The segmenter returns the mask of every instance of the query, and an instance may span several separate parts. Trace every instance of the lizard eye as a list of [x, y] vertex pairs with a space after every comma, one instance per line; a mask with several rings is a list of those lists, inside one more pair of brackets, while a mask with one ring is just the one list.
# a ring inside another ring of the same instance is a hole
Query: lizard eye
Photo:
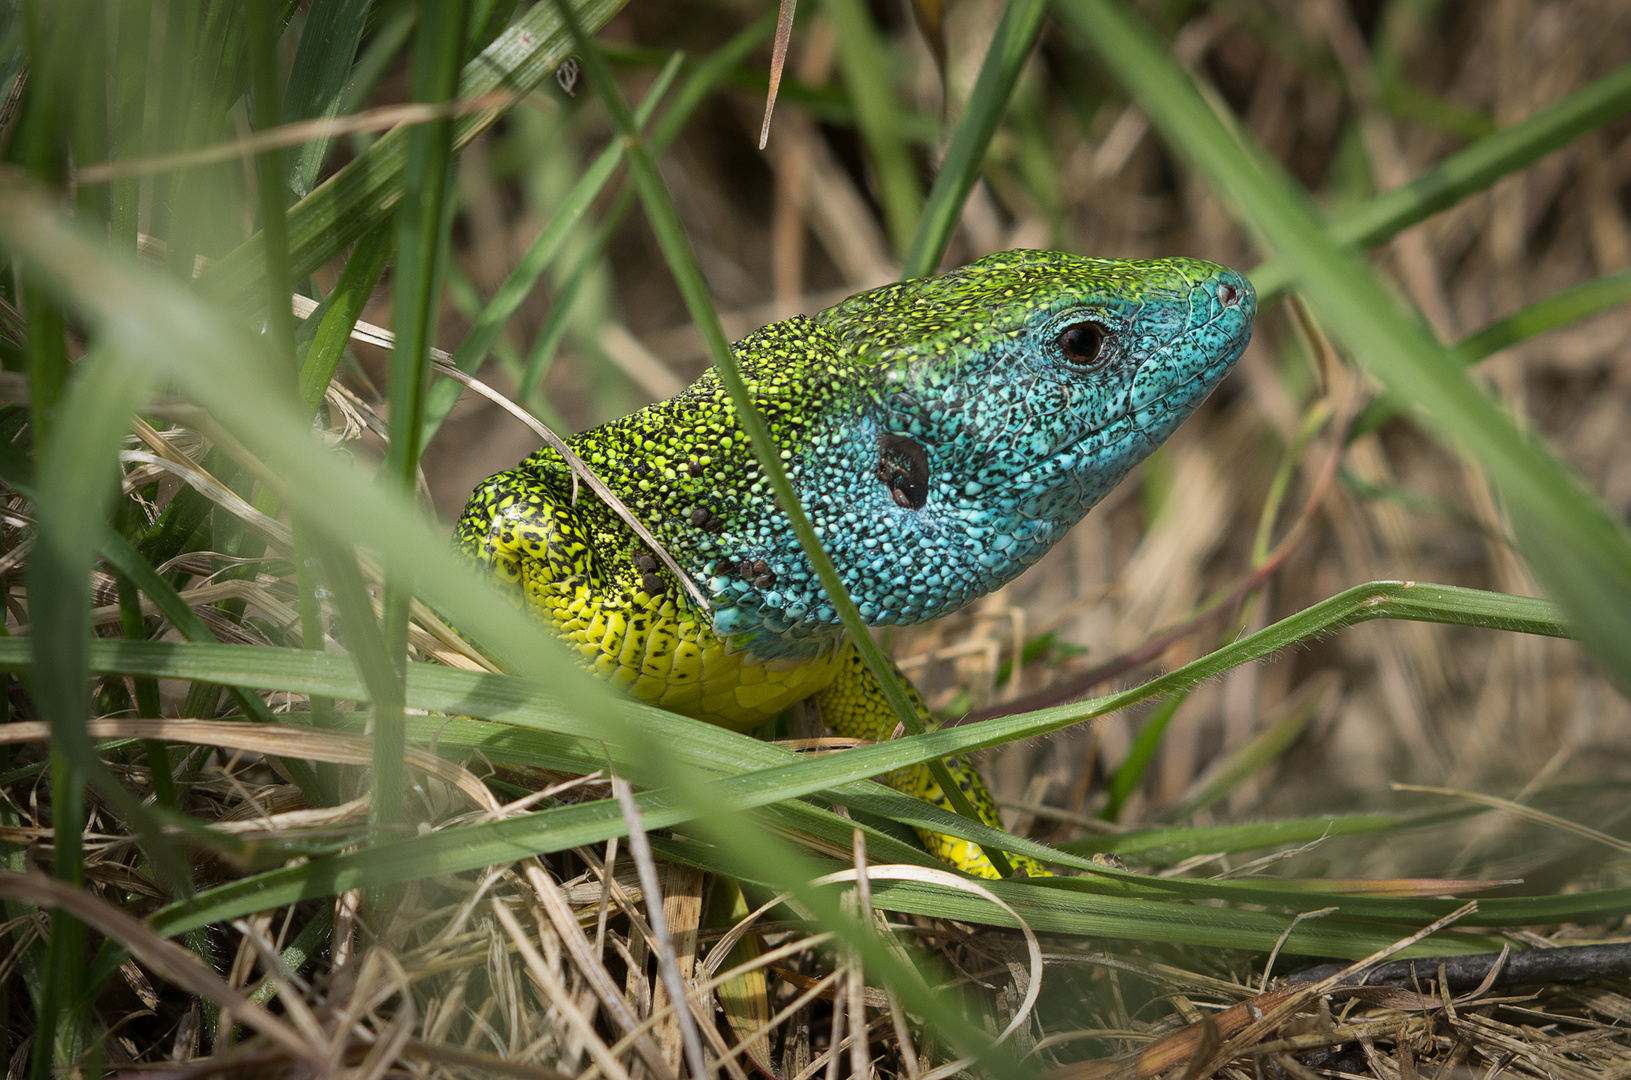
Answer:
[[1105, 329], [1098, 324], [1084, 321], [1067, 326], [1060, 333], [1057, 340], [1058, 346], [1067, 363], [1090, 370], [1099, 366], [1104, 360]]

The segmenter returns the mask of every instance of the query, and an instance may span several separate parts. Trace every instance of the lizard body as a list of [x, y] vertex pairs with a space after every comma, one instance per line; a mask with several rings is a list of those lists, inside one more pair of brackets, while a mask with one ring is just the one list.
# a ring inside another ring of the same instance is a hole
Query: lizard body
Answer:
[[[781, 453], [782, 463], [864, 619], [871, 625], [914, 623], [948, 614], [1013, 579], [1036, 560], [1185, 419], [1232, 367], [1250, 336], [1256, 298], [1243, 275], [1191, 258], [1118, 262], [1034, 250], [995, 254], [944, 276], [899, 283], [856, 295], [821, 313], [769, 325], [734, 346], [744, 379]], [[797, 701], [814, 698], [827, 725], [844, 736], [887, 739], [897, 720], [853, 648], [758, 467], [722, 383], [712, 369], [679, 395], [577, 436], [571, 445], [712, 599], [712, 610], [700, 610], [623, 522], [586, 490], [576, 501], [566, 461], [547, 447], [478, 486], [457, 525], [456, 540], [466, 554], [508, 583], [595, 673], [646, 702], [739, 730], [751, 729]], [[937, 834], [923, 834], [932, 853], [975, 874], [994, 872], [979, 846]], [[886, 779], [901, 790], [944, 803], [928, 769], [914, 767]], [[967, 765], [952, 771], [988, 824], [1000, 824], [985, 786]]]

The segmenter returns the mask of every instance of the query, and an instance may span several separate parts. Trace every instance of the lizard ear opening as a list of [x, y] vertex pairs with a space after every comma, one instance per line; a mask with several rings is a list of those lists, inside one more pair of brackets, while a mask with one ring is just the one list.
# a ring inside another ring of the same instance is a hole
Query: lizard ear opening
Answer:
[[906, 509], [919, 510], [926, 504], [928, 494], [929, 468], [926, 453], [920, 444], [914, 440], [903, 436], [888, 434], [881, 439], [876, 475], [888, 488], [896, 504]]

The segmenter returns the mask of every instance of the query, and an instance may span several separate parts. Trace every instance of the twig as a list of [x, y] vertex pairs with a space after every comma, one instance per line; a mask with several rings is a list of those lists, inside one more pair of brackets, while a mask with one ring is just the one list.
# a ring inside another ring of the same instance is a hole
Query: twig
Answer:
[[[1566, 946], [1512, 953], [1490, 984], [1490, 988], [1559, 983], [1577, 983], [1631, 976], [1631, 942], [1592, 945]], [[1446, 991], [1457, 995], [1477, 988], [1498, 968], [1499, 954], [1481, 954], [1423, 958], [1396, 961], [1378, 966], [1365, 975], [1365, 986], [1412, 986], [1442, 977]], [[1323, 981], [1342, 969], [1344, 965], [1326, 964], [1298, 971], [1288, 978], [1292, 984]]]
[[629, 850], [638, 870], [644, 894], [647, 917], [657, 943], [659, 972], [675, 1010], [675, 1020], [680, 1030], [688, 1064], [693, 1077], [701, 1078], [709, 1075], [694, 1017], [686, 1005], [687, 997], [662, 905], [660, 887], [657, 878], [655, 863], [645, 831], [639, 806], [626, 780], [613, 776], [612, 787], [628, 827]]
[[[856, 876], [856, 889], [854, 896], [860, 924], [866, 927], [875, 917], [872, 908], [870, 882], [868, 875], [868, 856], [863, 829], [855, 828], [852, 835], [852, 846]], [[852, 951], [847, 961], [846, 1007], [858, 1035], [866, 1030], [865, 995], [865, 976], [862, 955]], [[853, 1080], [870, 1080], [872, 1073], [869, 1054], [870, 1046], [866, 1039], [858, 1038], [851, 1042], [850, 1059], [850, 1075]], [[836, 1054], [833, 1060], [835, 1070], [837, 1059]]]
[[300, 121], [269, 128], [249, 137], [173, 154], [91, 164], [74, 171], [73, 178], [77, 184], [97, 184], [125, 178], [146, 176], [186, 168], [253, 157], [262, 152], [355, 133], [388, 129], [401, 125], [420, 124], [484, 112], [508, 109], [526, 95], [512, 90], [493, 91], [476, 97], [431, 104], [409, 104], [380, 107], [341, 117]]
[[767, 145], [771, 121], [790, 42], [797, 0], [780, 0], [776, 32], [770, 69], [766, 105], [757, 149], [763, 151]]
[[1044, 1073], [1046, 1080], [1145, 1080], [1184, 1065], [1184, 1077], [1212, 1076], [1227, 1062], [1253, 1047], [1311, 1001], [1339, 990], [1350, 980], [1387, 958], [1477, 910], [1475, 900], [1359, 961], [1348, 965], [1332, 965], [1328, 973], [1314, 980], [1284, 986], [1259, 994], [1161, 1039], [1124, 1058], [1073, 1063]]

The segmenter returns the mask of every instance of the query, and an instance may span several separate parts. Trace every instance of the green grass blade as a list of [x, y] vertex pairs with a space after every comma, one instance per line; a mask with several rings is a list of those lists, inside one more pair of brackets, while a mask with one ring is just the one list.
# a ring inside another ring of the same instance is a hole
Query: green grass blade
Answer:
[[[58, 0], [54, 17], [72, 26], [73, 48], [78, 53], [98, 58], [105, 63], [74, 65], [72, 94], [73, 108], [70, 131], [70, 146], [75, 161], [99, 161], [108, 158], [109, 126], [106, 60], [108, 52], [109, 21], [103, 5], [77, 0]], [[107, 189], [99, 185], [79, 185], [74, 192], [77, 216], [86, 223], [108, 221], [110, 208]]]
[[1567, 324], [1631, 301], [1631, 270], [1625, 270], [1583, 283], [1537, 302], [1493, 323], [1464, 340], [1455, 349], [1463, 363], [1474, 363], [1510, 346]]
[[1432, 416], [1435, 437], [1469, 449], [1491, 475], [1508, 502], [1529, 567], [1567, 610], [1573, 629], [1621, 687], [1631, 687], [1631, 548], [1625, 534], [1576, 478], [1535, 442], [1519, 433], [1494, 403], [1469, 382], [1453, 355], [1435, 342], [1420, 323], [1403, 315], [1367, 265], [1323, 234], [1304, 193], [1239, 134], [1228, 132], [1149, 30], [1109, 0], [1064, 0], [1056, 7], [1086, 38], [1179, 152], [1218, 187], [1285, 262], [1300, 290], [1320, 309], [1337, 338], [1355, 352], [1394, 391]]
[[[59, 22], [48, 21], [46, 5], [35, 3], [24, 9], [23, 14], [33, 88], [25, 95], [22, 117], [10, 156], [21, 160], [33, 178], [51, 188], [61, 188], [65, 180], [67, 149], [65, 133], [70, 129], [74, 95], [68, 87], [67, 33]], [[41, 285], [33, 280], [25, 263], [15, 266], [22, 285], [30, 397], [30, 418], [37, 447], [50, 441], [59, 402], [67, 389], [69, 366], [66, 344], [66, 320], [60, 307]]]
[[896, 97], [893, 77], [896, 67], [864, 0], [824, 0], [824, 8], [834, 27], [838, 41], [838, 61], [871, 166], [875, 172], [886, 228], [897, 256], [905, 252], [911, 243], [924, 198], [916, 167], [901, 130], [899, 102]]
[[[414, 494], [423, 444], [425, 408], [429, 387], [430, 350], [435, 339], [452, 206], [447, 197], [453, 158], [453, 120], [444, 118], [414, 127], [409, 132], [402, 201], [396, 209], [396, 266], [392, 279], [396, 342], [391, 358], [389, 385], [389, 431], [382, 477], [409, 500]], [[458, 89], [459, 65], [467, 29], [465, 0], [422, 0], [414, 40], [411, 83], [413, 101], [434, 105], [449, 100]], [[394, 692], [389, 700], [376, 699], [370, 820], [377, 824], [396, 822], [400, 816], [403, 785], [403, 718], [400, 694]], [[388, 663], [401, 672], [406, 662], [411, 585], [401, 574], [390, 574], [385, 583], [383, 630]]]
[[334, 288], [306, 325], [317, 320], [300, 369], [297, 393], [302, 414], [309, 417], [316, 415], [357, 322], [381, 277], [392, 250], [393, 229], [388, 223], [382, 223], [357, 240]]
[[[305, 327], [316, 326], [311, 332], [296, 384], [301, 416], [316, 416], [355, 326], [382, 275], [390, 253], [394, 231], [389, 223], [381, 223], [355, 243], [335, 286]], [[308, 554], [313, 544], [307, 528], [297, 523], [294, 536], [294, 550], [302, 639], [304, 647], [321, 651], [324, 647], [322, 604], [317, 591], [315, 568]], [[314, 792], [322, 791], [317, 803], [331, 802], [336, 791], [332, 766], [319, 765], [314, 780]], [[329, 704], [319, 695], [310, 698], [310, 709], [320, 720], [328, 715]]]
[[[36, 510], [36, 545], [28, 566], [29, 606], [33, 676], [28, 685], [40, 716], [51, 726], [51, 789], [55, 876], [74, 885], [84, 884], [81, 839], [85, 825], [87, 788], [100, 763], [86, 727], [89, 711], [90, 575], [104, 507], [115, 488], [117, 447], [131, 409], [140, 396], [144, 382], [138, 369], [118, 363], [108, 351], [95, 351], [80, 362], [62, 406], [75, 417], [74, 425], [58, 425], [43, 445]], [[82, 1046], [84, 1017], [65, 1007], [80, 997], [83, 974], [84, 928], [65, 912], [52, 912], [35, 1073], [56, 1064], [73, 1064]]]
[[[1293, 925], [1292, 917], [1274, 912], [1208, 908], [1203, 916], [1191, 905], [1145, 901], [1135, 897], [1085, 896], [1063, 888], [1054, 888], [1031, 880], [991, 882], [990, 889], [1014, 908], [1035, 931], [1084, 937], [1179, 943], [1214, 948], [1235, 948], [1266, 952], [1289, 930], [1285, 946], [1289, 953], [1319, 956], [1364, 957], [1410, 932], [1406, 926], [1369, 923], [1339, 915]], [[986, 924], [1013, 925], [1003, 913], [967, 894], [927, 883], [881, 881], [872, 886], [875, 905], [887, 910]], [[759, 869], [749, 860], [726, 861], [701, 846], [672, 841], [665, 845], [665, 854], [747, 881], [768, 885]], [[1465, 954], [1492, 951], [1488, 938], [1451, 932], [1437, 934], [1413, 948], [1416, 955]], [[1600, 904], [1612, 904], [1618, 897], [1593, 897]], [[1318, 898], [1302, 905], [1305, 910], [1327, 901]]]
[[[1351, 588], [1132, 689], [1086, 701], [983, 721], [968, 728], [990, 730], [977, 742], [980, 748], [1045, 734], [1172, 692], [1186, 689], [1232, 668], [1349, 625], [1380, 618], [1443, 623], [1557, 637], [1569, 636], [1558, 606], [1543, 600], [1426, 583], [1374, 582]], [[939, 739], [963, 727], [926, 734], [923, 739]], [[959, 753], [975, 747], [958, 739]]]
[[[354, 57], [366, 23], [371, 0], [312, 0], [290, 72], [283, 102], [283, 115], [290, 121], [337, 116]], [[330, 137], [304, 144], [293, 152], [287, 182], [297, 199], [307, 195], [334, 141]]]
[[[246, 88], [243, 81], [248, 10], [246, 5], [204, 3], [195, 46], [176, 60], [194, 68], [186, 97], [180, 102], [181, 148], [199, 147], [220, 139], [226, 134], [225, 116]], [[223, 166], [183, 169], [174, 177], [172, 209], [165, 228], [154, 232], [166, 239], [166, 260], [173, 274], [188, 281], [194, 275], [196, 255], [216, 250], [218, 220], [215, 214], [198, 212], [213, 200], [219, 208], [226, 188], [221, 182]], [[171, 5], [170, 14], [187, 20], [199, 17], [191, 4]], [[257, 281], [264, 270], [264, 253], [257, 253]], [[257, 310], [263, 293], [246, 301]]]
[[1293, 844], [1301, 844], [1336, 836], [1357, 835], [1408, 826], [1415, 820], [1402, 814], [1368, 813], [1222, 825], [1145, 828], [1122, 833], [1097, 833], [1056, 846], [1077, 854], [1113, 853], [1124, 856], [1137, 864], [1155, 866], [1173, 865], [1203, 854], [1231, 854]]
[[[202, 0], [175, 0], [161, 8], [164, 55], [155, 76], [161, 80], [156, 118], [154, 153], [170, 153], [182, 150], [186, 143], [186, 123], [194, 90], [195, 63], [202, 12]], [[170, 237], [175, 198], [181, 177], [173, 173], [156, 176], [152, 184], [152, 200], [146, 229], [152, 235]], [[258, 255], [255, 260], [257, 272], [263, 263]]]
[[[114, 160], [127, 160], [139, 157], [143, 154], [143, 122], [146, 110], [149, 43], [152, 31], [151, 0], [123, 0], [118, 7], [110, 153]], [[111, 238], [114, 245], [128, 251], [136, 250], [141, 204], [141, 180], [135, 176], [114, 181], [111, 192]]]
[[[367, 150], [289, 210], [291, 272], [299, 280], [321, 266], [385, 217], [402, 196], [411, 128], [397, 127], [380, 138]], [[569, 40], [551, 3], [537, 5], [462, 69], [456, 97], [475, 98], [497, 91], [526, 92], [547, 78], [570, 51]], [[203, 277], [211, 291], [238, 304], [256, 288], [262, 271], [261, 238], [258, 234], [217, 262]], [[461, 149], [499, 118], [497, 109], [461, 117], [452, 121], [454, 150]], [[587, 25], [598, 29], [620, 9], [626, 0], [574, 0], [576, 10]]]
[[[328, 540], [302, 523], [302, 533], [321, 568], [344, 626], [351, 656], [373, 706], [373, 742], [374, 760], [370, 786], [370, 824], [392, 824], [400, 818], [403, 779], [402, 752], [405, 745], [406, 706], [402, 659], [391, 652], [375, 614], [371, 598], [351, 551]], [[390, 786], [383, 797], [379, 757], [386, 752], [394, 756], [394, 763], [383, 783]], [[393, 801], [387, 806], [378, 805], [388, 799]]]
[[1484, 137], [1498, 130], [1497, 124], [1487, 113], [1462, 107], [1445, 99], [1402, 84], [1396, 83], [1381, 85], [1381, 104], [1393, 115], [1402, 119], [1413, 120], [1432, 126], [1456, 138], [1470, 140]]
[[1375, 198], [1332, 223], [1333, 234], [1343, 242], [1369, 245], [1383, 241], [1406, 227], [1456, 203], [1469, 194], [1489, 186], [1502, 177], [1523, 168], [1588, 131], [1593, 130], [1631, 110], [1631, 64], [1625, 65], [1522, 121], [1482, 139], [1404, 185]]
[[[1511, 127], [1482, 138], [1403, 185], [1375, 197], [1330, 223], [1327, 234], [1339, 244], [1373, 245], [1385, 241], [1406, 228], [1521, 169], [1579, 136], [1631, 111], [1631, 65], [1626, 65]], [[1288, 285], [1293, 268], [1280, 259], [1260, 265], [1250, 276], [1264, 299]]]
[[901, 269], [902, 280], [934, 274], [960, 220], [966, 199], [978, 178], [990, 142], [1040, 32], [1046, 11], [1046, 0], [1009, 0], [989, 47], [964, 112], [954, 130]]
[[[294, 322], [289, 298], [291, 294], [285, 189], [284, 154], [280, 148], [271, 148], [256, 155], [255, 166], [265, 262], [266, 324], [271, 344], [279, 359], [293, 374]], [[281, 124], [277, 48], [278, 31], [270, 3], [254, 2], [247, 5], [248, 32], [254, 123], [257, 130], [266, 131]]]
[[[453, 120], [444, 118], [413, 127], [408, 133], [407, 165], [402, 199], [396, 215], [396, 266], [392, 277], [396, 336], [390, 371], [390, 426], [385, 473], [405, 494], [413, 491], [422, 445], [424, 409], [430, 368], [429, 351], [435, 336], [448, 219], [447, 192], [453, 153]], [[465, 31], [465, 0], [438, 0], [422, 3], [414, 43], [412, 97], [418, 103], [436, 104], [449, 100], [458, 88], [458, 67]], [[394, 652], [406, 645], [394, 621], [406, 626], [406, 607], [400, 609], [400, 619], [392, 620], [388, 599], [387, 634]]]
[[[70, 425], [57, 425], [58, 414], [71, 405], [65, 315], [58, 303], [28, 272], [26, 261], [18, 268], [23, 290], [34, 445], [44, 448], [52, 479], [61, 483], [77, 450], [86, 451], [94, 474], [75, 478], [96, 497], [89, 509], [64, 502], [62, 490], [37, 506], [36, 549], [28, 565], [29, 615], [35, 625], [32, 644], [40, 674], [30, 685], [39, 715], [50, 725], [50, 792], [55, 833], [52, 873], [73, 885], [84, 883], [81, 859], [89, 762], [94, 756], [84, 727], [89, 712], [84, 651], [91, 632], [88, 618], [90, 551], [79, 549], [78, 527], [86, 512], [100, 513], [112, 477], [113, 437], [105, 429], [89, 428], [89, 445], [79, 444]], [[70, 25], [81, 13], [34, 2], [21, 10], [32, 85], [27, 93], [18, 143], [11, 151], [39, 181], [58, 189], [63, 181], [77, 95], [70, 68]], [[86, 1041], [85, 1016], [69, 1007], [78, 998], [83, 977], [85, 935], [83, 925], [64, 910], [51, 911], [31, 1068], [35, 1080], [49, 1080], [54, 1066], [75, 1066]]]
[[[1291, 917], [1271, 912], [1208, 908], [1203, 915], [1189, 904], [1147, 903], [1116, 897], [1096, 898], [1091, 908], [1084, 907], [1081, 897], [1064, 890], [1007, 882], [995, 882], [992, 890], [1011, 904], [1036, 931], [1197, 945], [1212, 948], [1237, 948], [1266, 953], [1289, 930], [1283, 949], [1290, 954], [1360, 958], [1391, 944], [1411, 931], [1407, 925], [1372, 924], [1336, 916], [1299, 922], [1293, 929]], [[959, 894], [903, 881], [874, 885], [874, 904], [885, 909], [907, 913], [937, 913], [934, 917], [995, 923], [1003, 917]], [[1492, 951], [1488, 938], [1442, 931], [1399, 955], [1448, 955]], [[1305, 903], [1304, 911], [1327, 905], [1323, 898]], [[1459, 905], [1451, 902], [1444, 913]]]

